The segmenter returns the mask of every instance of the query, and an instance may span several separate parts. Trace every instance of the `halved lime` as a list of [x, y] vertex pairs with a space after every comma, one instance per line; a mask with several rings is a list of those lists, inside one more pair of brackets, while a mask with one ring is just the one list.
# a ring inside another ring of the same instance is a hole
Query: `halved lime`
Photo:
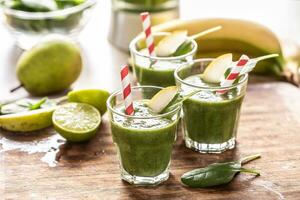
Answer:
[[52, 119], [55, 129], [58, 133], [69, 141], [76, 142], [80, 142], [88, 140], [92, 138], [96, 133], [99, 126], [101, 122], [101, 116], [99, 111], [94, 107], [88, 104], [82, 103], [68, 103], [58, 107], [53, 114]]

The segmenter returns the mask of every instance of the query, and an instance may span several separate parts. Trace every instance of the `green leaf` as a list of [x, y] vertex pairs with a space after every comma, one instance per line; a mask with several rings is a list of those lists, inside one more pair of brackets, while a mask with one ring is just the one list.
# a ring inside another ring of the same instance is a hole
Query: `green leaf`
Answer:
[[201, 187], [202, 188], [215, 186], [225, 184], [230, 182], [234, 177], [239, 172], [255, 174], [256, 175], [260, 175], [259, 173], [254, 170], [250, 169], [243, 168], [242, 165], [243, 164], [252, 160], [256, 159], [260, 157], [260, 155], [254, 155], [242, 159], [238, 161], [227, 162], [223, 163], [216, 163], [208, 165], [207, 167], [195, 169], [182, 175], [181, 180], [182, 183], [187, 186], [195, 188]]
[[25, 99], [21, 99], [1, 106], [1, 115], [11, 114], [15, 113], [26, 112], [32, 110], [36, 110], [38, 109], [52, 107], [56, 105], [57, 104], [56, 101], [47, 99], [48, 98], [43, 98], [43, 99], [36, 101], [38, 100]]
[[192, 42], [190, 41], [186, 41], [178, 47], [175, 52], [172, 56], [180, 56], [188, 53], [193, 49]]
[[41, 108], [42, 105], [46, 102], [48, 98], [44, 97], [46, 98], [41, 99], [41, 100], [34, 104], [31, 104], [29, 107], [30, 110], [35, 110]]

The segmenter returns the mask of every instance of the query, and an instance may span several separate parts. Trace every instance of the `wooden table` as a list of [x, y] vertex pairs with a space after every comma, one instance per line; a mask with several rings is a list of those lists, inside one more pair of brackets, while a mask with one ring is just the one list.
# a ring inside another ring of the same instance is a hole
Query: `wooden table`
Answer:
[[[5, 150], [11, 148], [16, 150], [1, 152], [1, 169], [2, 175], [1, 179], [4, 199], [121, 199], [235, 199], [261, 199], [265, 200], [284, 199], [300, 199], [300, 139], [299, 135], [300, 125], [300, 94], [299, 89], [285, 83], [267, 83], [249, 86], [242, 111], [237, 148], [222, 154], [200, 154], [187, 149], [183, 143], [181, 133], [174, 147], [172, 156], [171, 175], [168, 181], [157, 187], [134, 187], [120, 180], [116, 150], [112, 142], [107, 116], [105, 116], [100, 130], [95, 138], [86, 144], [64, 144], [59, 138], [55, 132], [49, 129], [33, 136], [17, 136], [2, 131], [1, 135]], [[257, 153], [261, 153], [263, 157], [246, 165], [250, 168], [255, 168], [261, 172], [261, 176], [255, 178], [251, 175], [243, 174], [238, 175], [234, 181], [228, 185], [205, 189], [189, 189], [180, 184], [180, 176], [185, 172], [197, 167], [202, 167], [217, 161], [225, 161], [239, 158], [243, 156]], [[51, 151], [51, 147], [60, 145], [59, 152]], [[53, 163], [56, 154], [57, 164]], [[47, 162], [43, 162], [46, 154]], [[31, 148], [38, 146], [36, 150]], [[49, 167], [52, 163], [55, 167]], [[31, 150], [33, 154], [27, 153]], [[40, 154], [35, 151], [42, 151]]]
[[[300, 126], [300, 93], [298, 89], [286, 83], [249, 84], [247, 95], [243, 106], [241, 120], [238, 135], [238, 144], [236, 149], [222, 154], [205, 155], [194, 152], [185, 148], [180, 132], [173, 153], [170, 179], [165, 183], [157, 187], [134, 187], [120, 180], [116, 151], [111, 139], [107, 117], [103, 116], [103, 123], [96, 137], [88, 143], [80, 144], [65, 143], [52, 129], [44, 130], [29, 136], [21, 136], [0, 130], [0, 199], [30, 199], [34, 200], [49, 199], [140, 199], [261, 199], [300, 199], [300, 138], [299, 134]], [[108, 18], [110, 9], [109, 4], [101, 1], [96, 9], [92, 19], [80, 36], [80, 41], [85, 57], [85, 67], [79, 79], [72, 87], [77, 88], [99, 87], [112, 91], [120, 87], [120, 83], [117, 75], [120, 65], [126, 62], [128, 56], [111, 46], [106, 39], [109, 22]], [[190, 189], [182, 186], [179, 179], [183, 173], [196, 167], [201, 167], [213, 162], [236, 159], [253, 153], [262, 153], [262, 158], [246, 165], [250, 168], [255, 168], [261, 172], [261, 177], [254, 178], [250, 175], [241, 174], [231, 183], [227, 185], [208, 189]], [[186, 4], [182, 4], [182, 14], [183, 18], [211, 16], [214, 10], [217, 16], [236, 17], [247, 19], [258, 18], [263, 22], [272, 24], [272, 29], [286, 31], [280, 24], [285, 17], [279, 14], [276, 21], [273, 14], [282, 9], [281, 3], [272, 2], [272, 6], [266, 6], [270, 1], [263, 2], [258, 0], [246, 1], [248, 9], [238, 13], [233, 5], [244, 5], [244, 1], [229, 0], [224, 3], [232, 9], [215, 9], [216, 0], [204, 1], [197, 1], [185, 0]], [[21, 90], [14, 94], [9, 94], [9, 89], [17, 85], [15, 74], [15, 64], [21, 52], [14, 44], [13, 38], [0, 26], [1, 49], [0, 64], [0, 100], [11, 98], [16, 98], [28, 95], [25, 91]], [[204, 5], [207, 9], [197, 12]], [[262, 7], [256, 9], [258, 1]]]

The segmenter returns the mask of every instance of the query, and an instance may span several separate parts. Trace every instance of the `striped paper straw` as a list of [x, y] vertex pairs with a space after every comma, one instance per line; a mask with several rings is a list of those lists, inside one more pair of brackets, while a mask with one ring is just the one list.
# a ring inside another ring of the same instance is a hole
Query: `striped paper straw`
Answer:
[[142, 20], [143, 28], [144, 31], [146, 36], [146, 43], [149, 53], [150, 56], [156, 56], [154, 49], [154, 39], [152, 34], [151, 27], [150, 14], [148, 12], [144, 12], [140, 14]]
[[131, 87], [129, 75], [129, 69], [128, 65], [123, 65], [121, 69], [121, 78], [122, 86], [123, 96], [125, 107], [125, 111], [127, 115], [132, 115], [134, 114], [133, 101], [131, 91]]
[[[249, 57], [245, 55], [242, 55], [230, 72], [224, 81], [221, 82], [221, 86], [223, 87], [227, 87], [232, 85], [239, 75], [243, 68], [248, 62], [249, 61]], [[220, 90], [216, 92], [219, 94], [224, 94], [228, 91], [226, 90]]]

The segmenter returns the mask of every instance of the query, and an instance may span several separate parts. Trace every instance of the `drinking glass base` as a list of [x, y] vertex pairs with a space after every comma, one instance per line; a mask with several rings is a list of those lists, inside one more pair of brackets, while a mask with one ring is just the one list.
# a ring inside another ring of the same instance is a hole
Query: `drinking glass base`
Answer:
[[127, 172], [122, 168], [121, 171], [121, 178], [125, 181], [131, 184], [139, 186], [154, 186], [159, 184], [165, 181], [169, 178], [169, 169], [166, 169], [164, 172], [157, 176], [153, 177], [148, 177], [138, 176], [132, 175]]
[[203, 153], [221, 153], [227, 150], [232, 149], [235, 147], [235, 138], [232, 138], [226, 142], [219, 144], [211, 144], [199, 143], [190, 139], [191, 138], [185, 137], [185, 141], [186, 147], [198, 152]]

